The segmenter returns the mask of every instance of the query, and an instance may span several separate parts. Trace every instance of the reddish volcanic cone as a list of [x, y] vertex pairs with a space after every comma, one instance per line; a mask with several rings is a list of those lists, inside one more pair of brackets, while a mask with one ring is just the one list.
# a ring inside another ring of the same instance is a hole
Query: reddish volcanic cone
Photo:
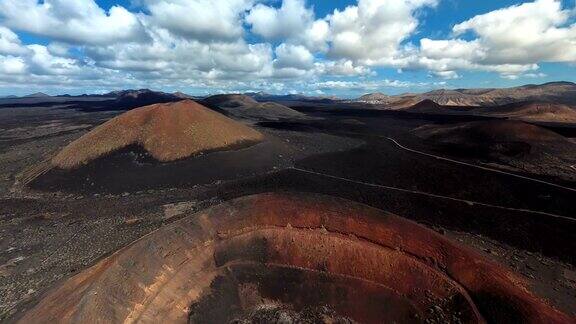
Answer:
[[49, 293], [21, 319], [21, 323], [117, 323], [121, 322], [172, 323], [276, 323], [283, 318], [284, 322], [315, 323], [452, 323], [568, 323], [572, 319], [555, 310], [533, 295], [524, 279], [501, 266], [420, 225], [391, 214], [346, 200], [312, 194], [262, 194], [237, 199], [184, 218], [145, 237], [70, 279]]
[[406, 109], [406, 111], [417, 113], [442, 113], [446, 109], [432, 100], [426, 99]]
[[158, 161], [165, 162], [181, 159], [200, 153], [208, 151], [220, 150], [244, 144], [251, 144], [262, 140], [263, 136], [256, 130], [230, 119], [191, 100], [185, 100], [181, 102], [152, 105], [132, 110], [114, 118], [96, 128], [64, 148], [52, 161], [55, 166], [64, 169], [73, 169], [110, 153], [132, 145], [139, 145]]

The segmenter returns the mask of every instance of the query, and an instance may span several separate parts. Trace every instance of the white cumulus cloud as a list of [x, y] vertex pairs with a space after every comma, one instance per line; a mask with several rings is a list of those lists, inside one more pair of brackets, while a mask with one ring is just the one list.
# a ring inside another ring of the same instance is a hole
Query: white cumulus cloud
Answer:
[[23, 74], [26, 72], [27, 68], [25, 61], [21, 57], [7, 56], [0, 55], [0, 71], [2, 74], [9, 75]]
[[234, 40], [242, 37], [244, 32], [242, 19], [245, 12], [252, 7], [254, 0], [220, 0], [216, 1], [210, 0], [146, 0], [145, 2], [151, 14], [151, 18], [154, 23], [184, 37], [206, 41], [221, 40]]
[[0, 54], [17, 55], [26, 53], [26, 48], [22, 44], [17, 34], [12, 31], [6, 27], [0, 26]]
[[276, 48], [275, 52], [277, 57], [274, 63], [275, 66], [279, 68], [285, 68], [290, 67], [305, 70], [307, 70], [313, 67], [314, 59], [313, 55], [306, 47], [299, 45], [292, 45], [282, 44]]
[[259, 4], [252, 8], [246, 19], [247, 23], [250, 24], [253, 32], [267, 39], [282, 39], [291, 38], [302, 34], [314, 19], [314, 13], [312, 9], [306, 8], [304, 0], [283, 0], [281, 7], [277, 9], [263, 4]]
[[437, 4], [437, 0], [359, 0], [357, 6], [350, 6], [342, 10], [335, 10], [333, 14], [329, 16], [331, 47], [329, 53], [332, 57], [350, 59], [368, 65], [386, 65], [398, 54], [399, 46], [416, 31], [419, 22], [415, 15], [416, 11], [424, 7], [431, 7]]
[[98, 6], [94, 0], [46, 0], [42, 1], [32, 0], [0, 0], [0, 19], [4, 25], [14, 30], [19, 30], [49, 37], [55, 40], [80, 44], [108, 44], [122, 42], [138, 41], [146, 38], [145, 31], [140, 22], [137, 15], [120, 6], [114, 6], [107, 12]]
[[[124, 7], [117, 4], [105, 9], [95, 0], [0, 0], [0, 85], [46, 85], [68, 87], [84, 87], [88, 85], [124, 88], [133, 86], [214, 89], [225, 91], [236, 89], [254, 89], [286, 91], [304, 88], [308, 91], [339, 89], [372, 89], [428, 86], [392, 80], [372, 80], [382, 69], [415, 70], [426, 76], [442, 79], [455, 79], [469, 76], [466, 71], [487, 71], [508, 79], [545, 77], [539, 66], [545, 62], [576, 63], [576, 12], [574, 5], [558, 0], [534, 0], [465, 19], [453, 26], [451, 36], [433, 37], [435, 31], [427, 31], [426, 36], [419, 37], [425, 13], [440, 14], [435, 9], [440, 0], [358, 0], [349, 6], [336, 8], [324, 17], [318, 17], [310, 0], [131, 0], [136, 6]], [[31, 44], [18, 36], [22, 32], [39, 36], [47, 42], [40, 44]]]
[[503, 78], [515, 79], [521, 76], [531, 76], [540, 74], [527, 72], [537, 70], [541, 62], [576, 62], [576, 24], [569, 24], [574, 15], [574, 10], [564, 9], [560, 0], [536, 0], [536, 1], [504, 8], [481, 15], [476, 16], [454, 26], [453, 31], [456, 38], [469, 33], [475, 38], [471, 40], [460, 38], [441, 40], [422, 39], [419, 53], [416, 57], [412, 57], [409, 64], [413, 67], [425, 67], [437, 74], [450, 74], [459, 69], [488, 71], [500, 73]]

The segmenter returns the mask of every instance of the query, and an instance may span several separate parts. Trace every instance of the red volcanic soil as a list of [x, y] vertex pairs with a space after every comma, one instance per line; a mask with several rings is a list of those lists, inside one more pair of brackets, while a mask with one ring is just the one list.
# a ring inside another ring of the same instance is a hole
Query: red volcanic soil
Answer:
[[576, 123], [576, 110], [566, 105], [550, 103], [528, 102], [522, 102], [520, 103], [515, 103], [502, 106], [482, 109], [480, 113], [487, 115], [497, 117], [506, 117], [511, 119], [515, 119], [528, 121], [551, 122]]
[[234, 200], [187, 217], [146, 236], [70, 279], [44, 296], [38, 304], [20, 319], [20, 323], [166, 322], [185, 323], [227, 323], [236, 320], [257, 320], [268, 323], [281, 317], [296, 321], [327, 322], [331, 320], [350, 320], [366, 323], [485, 323], [567, 323], [573, 320], [533, 295], [527, 282], [515, 273], [444, 237], [415, 223], [386, 212], [353, 202], [321, 195], [276, 193], [255, 195]]
[[208, 151], [219, 150], [248, 143], [253, 143], [261, 141], [263, 137], [259, 132], [209, 109], [191, 100], [185, 100], [174, 103], [157, 104], [132, 110], [114, 118], [98, 127], [67, 146], [52, 160], [54, 166], [64, 169], [73, 169], [113, 152], [132, 145], [139, 145], [157, 160], [163, 162], [173, 161]]

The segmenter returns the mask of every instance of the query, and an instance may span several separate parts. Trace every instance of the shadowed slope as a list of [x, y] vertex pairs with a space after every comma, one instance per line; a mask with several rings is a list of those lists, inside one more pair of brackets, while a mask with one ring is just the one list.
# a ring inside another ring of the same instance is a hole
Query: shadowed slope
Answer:
[[252, 98], [248, 96], [239, 94], [223, 94], [211, 96], [202, 100], [205, 105], [209, 105], [224, 108], [231, 108], [247, 106], [251, 106], [258, 105], [259, 102]]
[[451, 125], [426, 125], [412, 131], [415, 135], [424, 139], [435, 148], [443, 152], [453, 155], [469, 157], [492, 161], [496, 161], [502, 165], [510, 166], [528, 173], [551, 176], [572, 181], [574, 180], [574, 170], [572, 166], [576, 164], [576, 144], [561, 135], [538, 126], [519, 121], [507, 120], [489, 120], [455, 124]]
[[209, 107], [217, 108], [223, 110], [228, 114], [235, 117], [244, 118], [251, 118], [267, 120], [271, 120], [299, 118], [305, 118], [306, 115], [281, 104], [273, 102], [267, 102], [261, 103], [248, 96], [239, 94], [226, 94], [222, 95], [217, 95], [206, 98], [201, 102]]
[[435, 113], [440, 114], [445, 112], [450, 111], [434, 101], [427, 99], [405, 109], [405, 111], [417, 113], [430, 113], [434, 114]]
[[541, 301], [529, 291], [527, 282], [507, 269], [423, 227], [394, 215], [350, 201], [313, 194], [278, 194], [257, 195], [237, 199], [184, 218], [145, 237], [68, 280], [48, 294], [21, 319], [21, 323], [48, 323], [56, 321], [64, 323], [124, 322], [165, 323], [224, 323], [245, 319], [259, 319], [267, 323], [282, 313], [295, 320], [303, 318], [350, 319], [364, 323], [422, 323], [426, 322], [463, 323], [566, 323], [572, 320]]
[[456, 144], [469, 145], [478, 144], [489, 145], [490, 143], [503, 142], [545, 143], [550, 142], [570, 143], [562, 136], [553, 132], [537, 126], [518, 121], [496, 120], [491, 121], [485, 121], [471, 122], [452, 125], [427, 125], [419, 128], [414, 131], [420, 137], [444, 144]]
[[257, 142], [262, 140], [262, 135], [253, 129], [230, 119], [191, 100], [185, 100], [176, 103], [158, 104], [131, 110], [101, 125], [64, 148], [52, 161], [55, 166], [65, 169], [76, 168], [93, 160], [131, 145], [140, 145], [156, 159], [163, 162], [173, 161], [207, 151], [225, 149], [239, 144]]

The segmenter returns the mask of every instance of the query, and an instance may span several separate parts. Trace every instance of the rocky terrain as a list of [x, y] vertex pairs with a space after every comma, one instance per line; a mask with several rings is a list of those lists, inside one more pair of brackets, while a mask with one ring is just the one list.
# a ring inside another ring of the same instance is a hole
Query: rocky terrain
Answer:
[[[414, 107], [415, 111], [376, 109], [371, 104], [283, 96], [281, 105], [299, 113], [295, 116], [234, 115], [232, 111], [255, 100], [229, 95], [217, 105], [199, 105], [180, 93], [167, 104], [161, 95], [155, 105], [142, 108], [120, 105], [119, 97], [140, 97], [139, 91], [99, 96], [0, 99], [0, 257], [0, 322], [9, 322], [163, 320], [246, 323], [277, 320], [380, 323], [382, 319], [400, 322], [571, 322], [576, 314], [576, 241], [572, 240], [576, 225], [572, 211], [576, 195], [571, 158], [574, 140], [568, 123], [537, 126], [499, 116], [473, 115], [467, 111], [483, 108], [444, 106], [428, 101]], [[228, 145], [246, 133], [259, 137], [250, 145]], [[207, 143], [218, 143], [206, 152]]]

